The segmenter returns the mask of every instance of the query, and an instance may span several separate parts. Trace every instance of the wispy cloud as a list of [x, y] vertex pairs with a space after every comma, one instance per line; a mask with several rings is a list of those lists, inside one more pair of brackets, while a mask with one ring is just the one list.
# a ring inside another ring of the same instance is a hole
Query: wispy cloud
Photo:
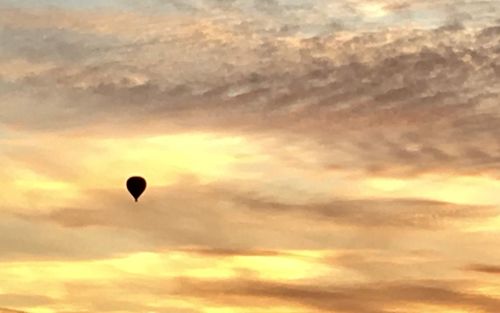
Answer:
[[492, 274], [497, 275], [495, 274], [500, 274], [500, 268], [499, 266], [483, 264], [472, 264], [465, 268], [468, 270], [477, 272], [482, 273], [488, 274]]
[[[267, 299], [271, 302], [278, 301], [303, 305], [327, 312], [333, 311], [346, 312], [389, 312], [402, 307], [410, 307], [414, 304], [458, 309], [473, 309], [482, 312], [496, 312], [500, 306], [500, 302], [494, 298], [483, 295], [463, 292], [445, 282], [396, 282], [388, 284], [373, 284], [340, 287], [336, 286], [322, 286], [292, 283], [272, 283], [240, 280], [236, 281], [201, 281], [179, 280], [178, 284], [180, 287], [178, 293], [194, 297], [200, 297], [209, 302], [246, 302], [245, 298]], [[265, 299], [261, 305], [266, 305]]]

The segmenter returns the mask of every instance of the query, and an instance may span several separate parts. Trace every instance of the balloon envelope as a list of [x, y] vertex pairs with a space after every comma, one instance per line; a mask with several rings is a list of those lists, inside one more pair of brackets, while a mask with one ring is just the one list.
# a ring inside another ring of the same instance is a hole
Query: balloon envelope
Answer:
[[126, 183], [126, 186], [131, 195], [133, 196], [136, 202], [140, 196], [144, 191], [146, 188], [146, 182], [144, 178], [137, 176], [133, 176], [128, 179]]

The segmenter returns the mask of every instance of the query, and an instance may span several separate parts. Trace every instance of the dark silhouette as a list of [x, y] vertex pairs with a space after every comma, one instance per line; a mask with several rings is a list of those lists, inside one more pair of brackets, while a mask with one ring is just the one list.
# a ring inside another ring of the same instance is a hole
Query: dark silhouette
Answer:
[[137, 176], [133, 176], [128, 179], [126, 183], [126, 186], [131, 195], [133, 196], [136, 202], [140, 196], [144, 191], [146, 188], [146, 181], [144, 178]]

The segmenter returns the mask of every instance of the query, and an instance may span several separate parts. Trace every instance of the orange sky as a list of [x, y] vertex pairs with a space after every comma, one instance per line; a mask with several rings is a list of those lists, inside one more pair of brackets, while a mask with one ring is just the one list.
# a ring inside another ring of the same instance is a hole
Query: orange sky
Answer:
[[[311, 1], [251, 0], [126, 1], [0, 0], [0, 174], [3, 179], [0, 200], [0, 313], [137, 313], [500, 313], [500, 151], [500, 26], [498, 1], [320, 0]], [[149, 186], [137, 204], [125, 189], [125, 180], [134, 174], [146, 177]]]

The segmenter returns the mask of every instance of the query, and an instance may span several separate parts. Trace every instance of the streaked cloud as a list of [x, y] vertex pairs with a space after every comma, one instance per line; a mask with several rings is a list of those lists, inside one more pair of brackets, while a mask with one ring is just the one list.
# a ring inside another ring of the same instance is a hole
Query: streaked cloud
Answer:
[[469, 270], [487, 274], [493, 274], [495, 275], [500, 273], [500, 268], [499, 266], [483, 264], [474, 264], [469, 266], [465, 269]]

